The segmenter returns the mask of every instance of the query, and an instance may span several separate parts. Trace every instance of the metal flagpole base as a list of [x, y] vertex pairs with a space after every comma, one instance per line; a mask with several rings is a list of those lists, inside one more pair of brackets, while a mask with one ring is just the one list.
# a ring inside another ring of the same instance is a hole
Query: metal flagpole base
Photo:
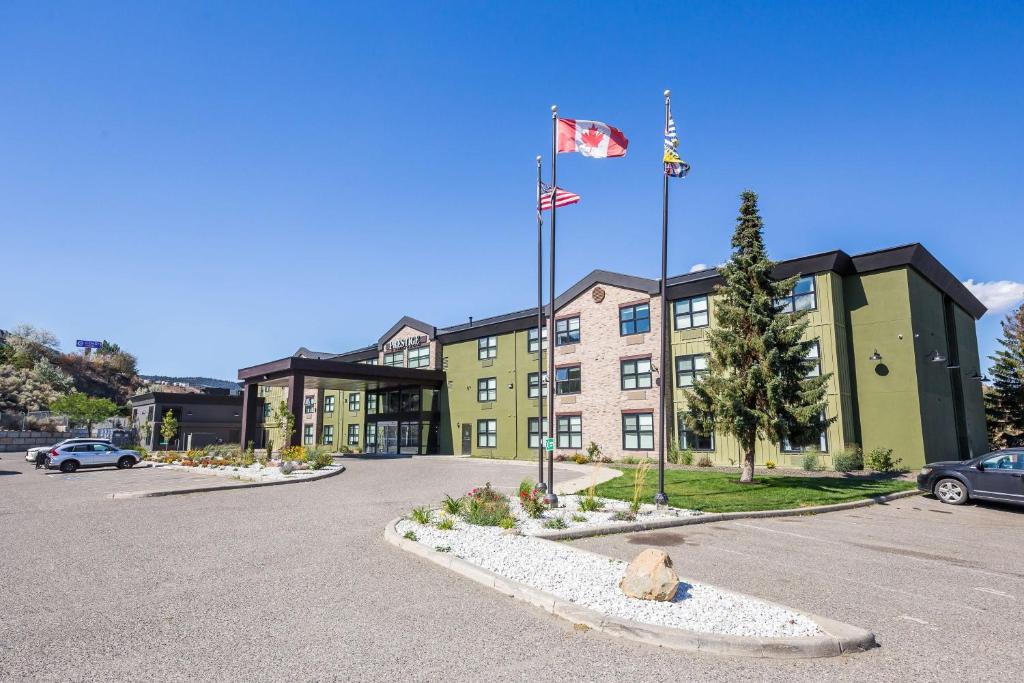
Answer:
[[547, 488], [545, 482], [537, 482], [535, 486], [535, 491], [542, 493], [546, 492]]
[[668, 495], [662, 491], [657, 493], [654, 498], [654, 502], [656, 506], [667, 506], [669, 501]]
[[557, 495], [553, 491], [545, 494], [543, 501], [547, 506], [552, 508], [557, 507], [559, 501]]

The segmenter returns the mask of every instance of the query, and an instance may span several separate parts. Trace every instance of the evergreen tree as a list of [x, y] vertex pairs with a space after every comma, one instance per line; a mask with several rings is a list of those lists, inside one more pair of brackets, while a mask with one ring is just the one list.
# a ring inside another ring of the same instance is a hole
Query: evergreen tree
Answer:
[[989, 358], [994, 362], [990, 370], [993, 378], [992, 388], [986, 395], [986, 412], [990, 438], [994, 444], [1008, 436], [1016, 437], [1024, 433], [1024, 304], [1014, 312], [1010, 313], [1002, 323], [1002, 336], [999, 340], [1000, 348]]
[[819, 435], [834, 418], [825, 418], [827, 384], [830, 374], [809, 378], [814, 363], [807, 358], [813, 342], [802, 341], [808, 324], [805, 311], [783, 312], [778, 301], [790, 293], [798, 278], [776, 281], [770, 277], [775, 264], [768, 258], [763, 239], [763, 224], [758, 211], [756, 194], [748, 190], [741, 194], [742, 203], [732, 241], [733, 253], [729, 262], [720, 269], [725, 282], [716, 289], [716, 326], [709, 331], [710, 356], [707, 375], [697, 380], [689, 393], [685, 420], [689, 429], [701, 434], [710, 434], [713, 430], [732, 435], [739, 441], [743, 453], [740, 482], [753, 482], [755, 446], [759, 438], [778, 443], [785, 439], [795, 444], [816, 442]]

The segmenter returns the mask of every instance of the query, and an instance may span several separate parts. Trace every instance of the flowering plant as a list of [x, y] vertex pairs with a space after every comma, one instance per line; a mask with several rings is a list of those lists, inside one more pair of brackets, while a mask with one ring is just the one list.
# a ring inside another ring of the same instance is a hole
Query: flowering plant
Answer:
[[543, 512], [546, 508], [541, 496], [535, 488], [525, 490], [521, 488], [519, 492], [519, 500], [521, 505], [528, 516], [532, 518], [540, 518]]

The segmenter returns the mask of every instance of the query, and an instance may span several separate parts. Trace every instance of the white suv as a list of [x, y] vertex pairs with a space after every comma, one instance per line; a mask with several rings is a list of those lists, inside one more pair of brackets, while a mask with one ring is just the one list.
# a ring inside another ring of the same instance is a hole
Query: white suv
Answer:
[[101, 443], [111, 444], [110, 439], [81, 437], [64, 439], [53, 446], [32, 447], [27, 450], [26, 457], [26, 462], [35, 462], [36, 455], [40, 452], [46, 453], [52, 450], [66, 445], [98, 442]]
[[68, 444], [52, 449], [46, 460], [46, 467], [68, 473], [76, 471], [80, 467], [98, 466], [114, 464], [121, 469], [130, 468], [142, 460], [140, 454], [135, 451], [120, 449], [107, 443], [93, 441], [89, 443]]

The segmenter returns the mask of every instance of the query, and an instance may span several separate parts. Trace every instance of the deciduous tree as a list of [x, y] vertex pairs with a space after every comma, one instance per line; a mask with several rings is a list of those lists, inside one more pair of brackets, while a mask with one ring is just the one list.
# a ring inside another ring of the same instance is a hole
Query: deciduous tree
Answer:
[[79, 392], [73, 392], [56, 400], [49, 406], [52, 412], [66, 415], [72, 424], [85, 424], [91, 436], [93, 424], [118, 414], [118, 406], [108, 399], [100, 397], [91, 397]]

